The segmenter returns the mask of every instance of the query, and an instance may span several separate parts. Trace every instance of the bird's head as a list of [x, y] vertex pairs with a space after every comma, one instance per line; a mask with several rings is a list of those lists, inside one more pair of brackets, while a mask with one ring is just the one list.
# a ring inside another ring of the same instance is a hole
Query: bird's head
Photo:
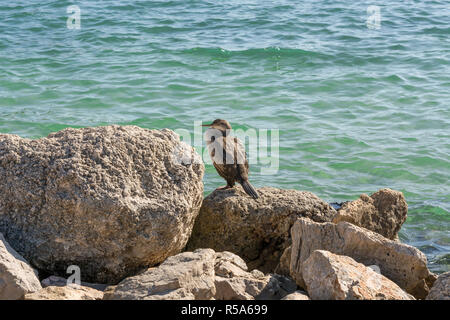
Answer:
[[232, 129], [231, 126], [228, 121], [221, 119], [216, 119], [210, 124], [205, 124], [201, 126], [208, 127], [222, 131], [230, 130]]

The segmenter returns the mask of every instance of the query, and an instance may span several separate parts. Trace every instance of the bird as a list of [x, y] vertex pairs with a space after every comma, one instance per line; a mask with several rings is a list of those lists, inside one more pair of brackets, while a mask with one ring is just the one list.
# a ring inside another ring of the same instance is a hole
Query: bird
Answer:
[[255, 199], [259, 198], [258, 193], [248, 180], [249, 166], [244, 146], [238, 138], [230, 135], [231, 126], [228, 121], [221, 119], [217, 119], [212, 122], [213, 123], [201, 125], [204, 127], [209, 127], [205, 134], [205, 138], [209, 153], [214, 166], [219, 175], [226, 180], [227, 185], [217, 189], [221, 190], [233, 188], [236, 182], [242, 185], [245, 192], [250, 196]]

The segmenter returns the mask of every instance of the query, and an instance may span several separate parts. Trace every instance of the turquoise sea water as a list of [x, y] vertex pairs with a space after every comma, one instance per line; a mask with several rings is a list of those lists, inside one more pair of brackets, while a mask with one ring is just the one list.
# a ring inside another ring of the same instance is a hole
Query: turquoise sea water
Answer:
[[[258, 187], [265, 185], [311, 191], [329, 202], [355, 199], [362, 193], [372, 193], [384, 186], [403, 191], [409, 205], [409, 216], [400, 233], [401, 240], [417, 247], [427, 254], [432, 270], [439, 273], [450, 269], [450, 1], [334, 1], [233, 1], [133, 1], [129, 0], [79, 1], [23, 1], [13, 0], [0, 2], [0, 131], [37, 139], [62, 128], [118, 124], [132, 124], [147, 128], [193, 129], [194, 121], [226, 118], [236, 128], [279, 129], [279, 171], [271, 175], [259, 175], [260, 163], [252, 166], [251, 182]], [[206, 194], [225, 183], [208, 164], [204, 180]], [[67, 29], [68, 5], [78, 5], [81, 10], [81, 29]], [[381, 20], [380, 29], [369, 29], [366, 24], [368, 5], [379, 5]]]

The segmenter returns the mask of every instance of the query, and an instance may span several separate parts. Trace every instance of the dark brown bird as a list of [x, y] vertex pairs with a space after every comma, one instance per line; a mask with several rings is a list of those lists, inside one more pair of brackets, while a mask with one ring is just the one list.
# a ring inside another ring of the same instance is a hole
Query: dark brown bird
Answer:
[[206, 131], [206, 141], [209, 153], [215, 168], [220, 176], [226, 180], [227, 185], [219, 189], [226, 189], [233, 188], [236, 182], [240, 183], [246, 193], [255, 199], [259, 197], [257, 192], [248, 180], [249, 166], [244, 147], [240, 140], [230, 135], [231, 126], [228, 121], [221, 119], [216, 119], [213, 123], [204, 125], [203, 126], [211, 127]]

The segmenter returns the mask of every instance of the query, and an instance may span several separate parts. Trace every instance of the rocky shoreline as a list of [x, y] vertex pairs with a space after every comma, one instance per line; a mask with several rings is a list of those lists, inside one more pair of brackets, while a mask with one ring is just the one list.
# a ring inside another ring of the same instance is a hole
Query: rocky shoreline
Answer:
[[[258, 189], [260, 199], [250, 199], [239, 186], [229, 190], [216, 190], [203, 199], [203, 182], [204, 166], [194, 149], [180, 141], [178, 136], [170, 130], [148, 130], [133, 126], [108, 126], [98, 128], [66, 129], [37, 140], [24, 139], [14, 135], [0, 134], [0, 299], [51, 300], [191, 299], [204, 300], [253, 300], [388, 299], [403, 300], [426, 299], [450, 299], [450, 272], [436, 276], [428, 270], [426, 257], [419, 249], [399, 242], [398, 233], [407, 216], [407, 204], [401, 191], [382, 189], [369, 196], [364, 194], [358, 199], [334, 207], [310, 192], [263, 187]], [[67, 283], [67, 270], [72, 265], [80, 271], [80, 285]], [[188, 161], [174, 161], [174, 155], [182, 149]]]

